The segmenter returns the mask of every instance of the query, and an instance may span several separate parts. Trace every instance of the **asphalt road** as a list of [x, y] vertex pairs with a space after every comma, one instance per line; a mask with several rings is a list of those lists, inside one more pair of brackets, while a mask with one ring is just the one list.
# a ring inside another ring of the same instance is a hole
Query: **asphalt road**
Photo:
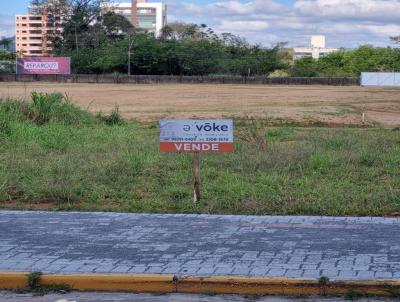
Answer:
[[[349, 301], [342, 298], [324, 298], [320, 297], [300, 298], [294, 299], [282, 297], [258, 297], [250, 296], [246, 297], [233, 295], [220, 295], [216, 296], [204, 295], [180, 294], [169, 294], [163, 295], [141, 294], [113, 293], [72, 293], [61, 295], [46, 295], [41, 297], [33, 296], [30, 294], [15, 294], [8, 292], [0, 292], [0, 302], [85, 302], [336, 302]], [[384, 302], [396, 302], [400, 300], [396, 299], [387, 299], [369, 298], [359, 300], [357, 301], [371, 302], [375, 301]]]

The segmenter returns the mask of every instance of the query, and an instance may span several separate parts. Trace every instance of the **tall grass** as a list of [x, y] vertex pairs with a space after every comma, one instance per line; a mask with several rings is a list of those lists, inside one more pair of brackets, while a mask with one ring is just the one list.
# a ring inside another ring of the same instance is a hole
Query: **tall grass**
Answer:
[[55, 123], [67, 125], [71, 125], [94, 124], [100, 122], [109, 125], [121, 125], [123, 121], [117, 107], [108, 115], [102, 115], [96, 116], [76, 106], [69, 100], [68, 96], [60, 93], [48, 93], [50, 94], [33, 92], [31, 95], [31, 102], [21, 101], [17, 101], [8, 99], [4, 100], [0, 100], [0, 113], [3, 120], [10, 120], [29, 121], [38, 125], [42, 125], [50, 123]]
[[97, 116], [99, 120], [110, 126], [121, 125], [124, 123], [123, 119], [119, 111], [119, 107], [117, 106], [115, 106], [115, 107], [109, 115], [102, 115], [100, 112]]
[[[153, 124], [125, 123], [119, 126], [112, 127], [90, 115], [85, 122], [77, 123], [55, 109], [45, 123], [36, 121], [30, 113], [33, 105], [7, 101], [0, 103], [0, 202], [12, 201], [21, 204], [28, 202], [53, 202], [56, 209], [95, 210], [139, 212], [266, 214], [359, 215], [381, 215], [400, 211], [400, 131], [387, 129], [356, 129], [304, 128], [292, 126], [270, 127], [261, 124], [237, 124], [235, 150], [233, 154], [202, 154], [202, 189], [204, 200], [200, 205], [194, 205], [192, 198], [192, 154], [161, 154], [158, 149], [158, 128]], [[251, 139], [246, 138], [246, 134], [252, 134]]]

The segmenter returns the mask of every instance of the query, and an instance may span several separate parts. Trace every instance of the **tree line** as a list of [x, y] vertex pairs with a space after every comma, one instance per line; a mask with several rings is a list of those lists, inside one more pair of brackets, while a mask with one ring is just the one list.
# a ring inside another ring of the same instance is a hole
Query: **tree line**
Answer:
[[[130, 22], [122, 16], [116, 14], [111, 10], [106, 11], [101, 7], [107, 0], [33, 0], [31, 4], [36, 7], [39, 13], [61, 16], [61, 32], [50, 32], [48, 38], [53, 44], [53, 55], [71, 57], [73, 73], [128, 73], [146, 75], [230, 75], [279, 77], [277, 76], [322, 77], [345, 77], [359, 76], [362, 71], [400, 71], [400, 48], [378, 48], [366, 45], [353, 50], [344, 50], [329, 54], [317, 60], [307, 58], [292, 61], [292, 52], [283, 42], [270, 47], [248, 43], [245, 39], [229, 33], [218, 34], [205, 24], [197, 25], [193, 24], [175, 23], [165, 26], [159, 36], [133, 28]], [[400, 42], [400, 37], [392, 37], [393, 41]]]
[[352, 50], [344, 50], [332, 53], [317, 60], [309, 58], [305, 58], [295, 61], [289, 71], [291, 76], [302, 77], [356, 77], [360, 76], [361, 72], [400, 72], [400, 48], [393, 48], [389, 47], [383, 48], [374, 47], [370, 45], [364, 45]]

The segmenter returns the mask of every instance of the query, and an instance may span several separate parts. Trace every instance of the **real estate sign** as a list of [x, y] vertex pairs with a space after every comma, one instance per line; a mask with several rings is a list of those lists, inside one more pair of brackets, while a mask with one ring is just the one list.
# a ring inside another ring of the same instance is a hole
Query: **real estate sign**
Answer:
[[43, 75], [47, 74], [64, 75], [69, 75], [71, 71], [70, 64], [70, 58], [66, 57], [29, 57], [25, 58], [17, 58], [17, 74], [39, 74]]
[[232, 152], [233, 150], [233, 120], [160, 120], [160, 151], [165, 152]]

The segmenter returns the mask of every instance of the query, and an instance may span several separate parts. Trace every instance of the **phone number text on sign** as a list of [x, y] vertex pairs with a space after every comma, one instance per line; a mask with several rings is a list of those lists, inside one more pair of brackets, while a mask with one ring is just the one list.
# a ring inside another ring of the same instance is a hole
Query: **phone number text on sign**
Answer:
[[233, 152], [233, 120], [160, 120], [160, 150], [163, 152]]

